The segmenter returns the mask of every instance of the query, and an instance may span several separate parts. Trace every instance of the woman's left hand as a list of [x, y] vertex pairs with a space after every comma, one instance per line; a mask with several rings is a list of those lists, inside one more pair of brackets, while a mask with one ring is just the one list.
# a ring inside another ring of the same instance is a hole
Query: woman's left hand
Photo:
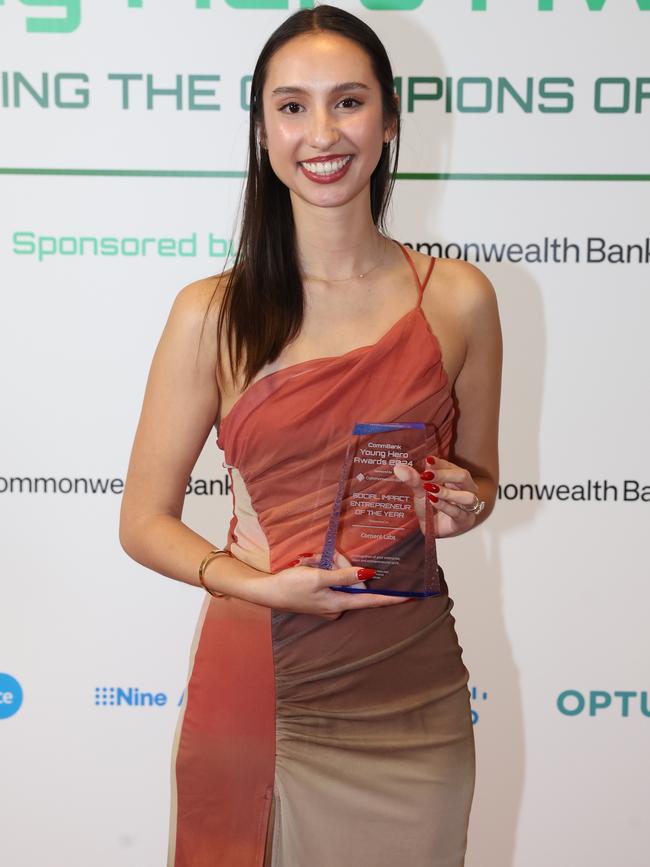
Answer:
[[413, 488], [414, 506], [423, 534], [425, 530], [426, 509], [434, 508], [434, 531], [437, 538], [458, 535], [472, 528], [476, 522], [478, 512], [468, 511], [479, 502], [478, 487], [471, 475], [467, 470], [439, 457], [428, 456], [425, 470], [421, 473], [406, 464], [397, 464], [394, 468], [395, 476]]

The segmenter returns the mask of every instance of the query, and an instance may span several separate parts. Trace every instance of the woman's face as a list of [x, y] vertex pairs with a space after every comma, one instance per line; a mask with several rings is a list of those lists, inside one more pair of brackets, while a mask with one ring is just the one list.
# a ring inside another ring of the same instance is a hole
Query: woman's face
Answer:
[[370, 178], [380, 159], [383, 143], [393, 136], [384, 123], [381, 91], [367, 54], [357, 43], [330, 31], [296, 37], [283, 45], [270, 60], [262, 96], [264, 124], [261, 138], [267, 148], [271, 165], [278, 178], [301, 200], [316, 206], [333, 207], [343, 205], [361, 195], [369, 195]]

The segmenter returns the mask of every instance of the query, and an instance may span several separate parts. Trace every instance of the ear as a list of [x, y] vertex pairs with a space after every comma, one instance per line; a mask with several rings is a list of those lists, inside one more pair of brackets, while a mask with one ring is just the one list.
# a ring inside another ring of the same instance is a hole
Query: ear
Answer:
[[[384, 141], [386, 144], [395, 138], [397, 131], [397, 127], [396, 118], [394, 118], [385, 129], [384, 134]], [[400, 101], [398, 93], [394, 90], [393, 97], [395, 104], [396, 113], [399, 115], [400, 107]]]
[[387, 144], [395, 138], [396, 134], [396, 125], [394, 122], [385, 128], [384, 135], [384, 144]]

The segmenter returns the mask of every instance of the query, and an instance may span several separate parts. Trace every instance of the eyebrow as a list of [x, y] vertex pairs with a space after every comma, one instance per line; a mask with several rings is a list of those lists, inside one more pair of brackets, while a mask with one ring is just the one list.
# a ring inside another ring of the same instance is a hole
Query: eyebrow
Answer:
[[[345, 91], [358, 91], [360, 90], [367, 91], [371, 90], [368, 86], [360, 82], [343, 82], [345, 83], [336, 84], [331, 90], [332, 93], [337, 93]], [[308, 93], [306, 89], [296, 86], [282, 86], [274, 89], [271, 93], [272, 96], [281, 96], [297, 94], [303, 94]]]

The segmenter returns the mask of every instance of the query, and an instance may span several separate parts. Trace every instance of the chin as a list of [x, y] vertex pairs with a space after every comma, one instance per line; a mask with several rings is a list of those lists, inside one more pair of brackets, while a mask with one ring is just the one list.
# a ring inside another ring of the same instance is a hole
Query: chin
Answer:
[[329, 208], [342, 207], [359, 198], [365, 195], [370, 196], [370, 180], [368, 179], [367, 183], [363, 186], [359, 187], [355, 185], [354, 189], [345, 190], [341, 188], [337, 190], [332, 188], [324, 187], [318, 190], [312, 190], [306, 191], [302, 185], [288, 185], [292, 195], [304, 202], [310, 205], [318, 207]]
[[296, 193], [296, 197], [310, 206], [328, 209], [343, 207], [358, 198], [359, 194], [348, 196], [326, 197], [328, 198], [309, 197]]

